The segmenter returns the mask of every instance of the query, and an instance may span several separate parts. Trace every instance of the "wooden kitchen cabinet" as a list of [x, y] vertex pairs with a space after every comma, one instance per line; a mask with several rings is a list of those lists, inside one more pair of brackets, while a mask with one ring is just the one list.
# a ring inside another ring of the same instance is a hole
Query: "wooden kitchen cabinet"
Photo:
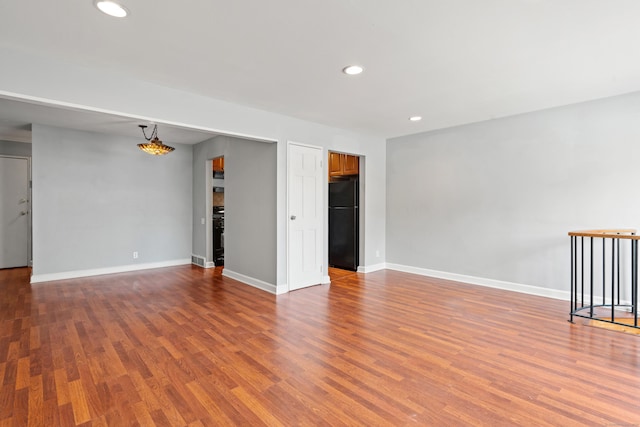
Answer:
[[343, 175], [358, 175], [359, 171], [359, 156], [347, 155], [345, 153], [343, 164]]
[[224, 157], [213, 158], [213, 171], [216, 172], [224, 172]]
[[328, 166], [329, 176], [338, 176], [342, 175], [342, 169], [343, 171], [342, 162], [343, 164], [342, 158], [343, 154], [333, 152], [329, 152], [329, 164]]
[[329, 162], [328, 169], [330, 177], [358, 175], [359, 173], [359, 158], [360, 157], [341, 153], [329, 152]]

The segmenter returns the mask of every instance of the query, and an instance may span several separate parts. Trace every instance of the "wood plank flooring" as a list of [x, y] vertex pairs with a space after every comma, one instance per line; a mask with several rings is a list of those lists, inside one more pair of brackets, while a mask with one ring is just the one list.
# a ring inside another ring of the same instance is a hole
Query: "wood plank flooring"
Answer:
[[219, 271], [187, 266], [28, 285], [28, 269], [0, 270], [0, 427], [10, 426], [456, 426], [640, 426], [640, 342], [637, 336], [567, 322], [569, 303], [391, 271], [363, 274], [335, 272], [332, 285], [307, 288], [277, 297], [221, 276]]

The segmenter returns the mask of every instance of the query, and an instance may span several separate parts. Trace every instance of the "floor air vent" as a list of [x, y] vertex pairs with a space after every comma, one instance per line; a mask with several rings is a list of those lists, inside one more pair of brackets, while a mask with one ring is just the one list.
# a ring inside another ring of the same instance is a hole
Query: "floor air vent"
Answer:
[[205, 258], [198, 256], [192, 255], [192, 264], [194, 264], [204, 268], [205, 266]]

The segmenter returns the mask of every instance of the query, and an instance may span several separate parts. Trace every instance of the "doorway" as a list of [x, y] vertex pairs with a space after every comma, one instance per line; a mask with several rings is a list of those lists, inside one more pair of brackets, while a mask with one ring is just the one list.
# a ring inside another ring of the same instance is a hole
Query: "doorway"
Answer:
[[211, 207], [212, 235], [212, 261], [216, 267], [224, 266], [224, 233], [225, 205], [224, 200], [225, 196], [224, 173], [224, 156], [220, 156], [212, 159], [212, 203]]
[[0, 268], [26, 267], [30, 264], [31, 228], [30, 193], [29, 183], [30, 179], [30, 163], [29, 158], [0, 156]]
[[329, 267], [352, 271], [357, 271], [359, 265], [360, 243], [360, 219], [361, 215], [360, 196], [360, 156], [336, 152], [329, 152], [328, 159], [328, 212], [328, 252]]

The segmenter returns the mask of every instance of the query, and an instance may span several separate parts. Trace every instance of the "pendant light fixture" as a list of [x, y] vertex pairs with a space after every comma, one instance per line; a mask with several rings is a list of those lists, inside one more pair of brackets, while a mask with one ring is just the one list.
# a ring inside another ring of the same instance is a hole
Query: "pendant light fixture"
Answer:
[[139, 125], [143, 133], [145, 139], [151, 142], [138, 144], [138, 147], [143, 151], [149, 154], [156, 155], [164, 155], [174, 151], [175, 148], [164, 144], [157, 136], [157, 124], [154, 124], [153, 130], [150, 136], [148, 138], [145, 131], [147, 127], [146, 125]]

